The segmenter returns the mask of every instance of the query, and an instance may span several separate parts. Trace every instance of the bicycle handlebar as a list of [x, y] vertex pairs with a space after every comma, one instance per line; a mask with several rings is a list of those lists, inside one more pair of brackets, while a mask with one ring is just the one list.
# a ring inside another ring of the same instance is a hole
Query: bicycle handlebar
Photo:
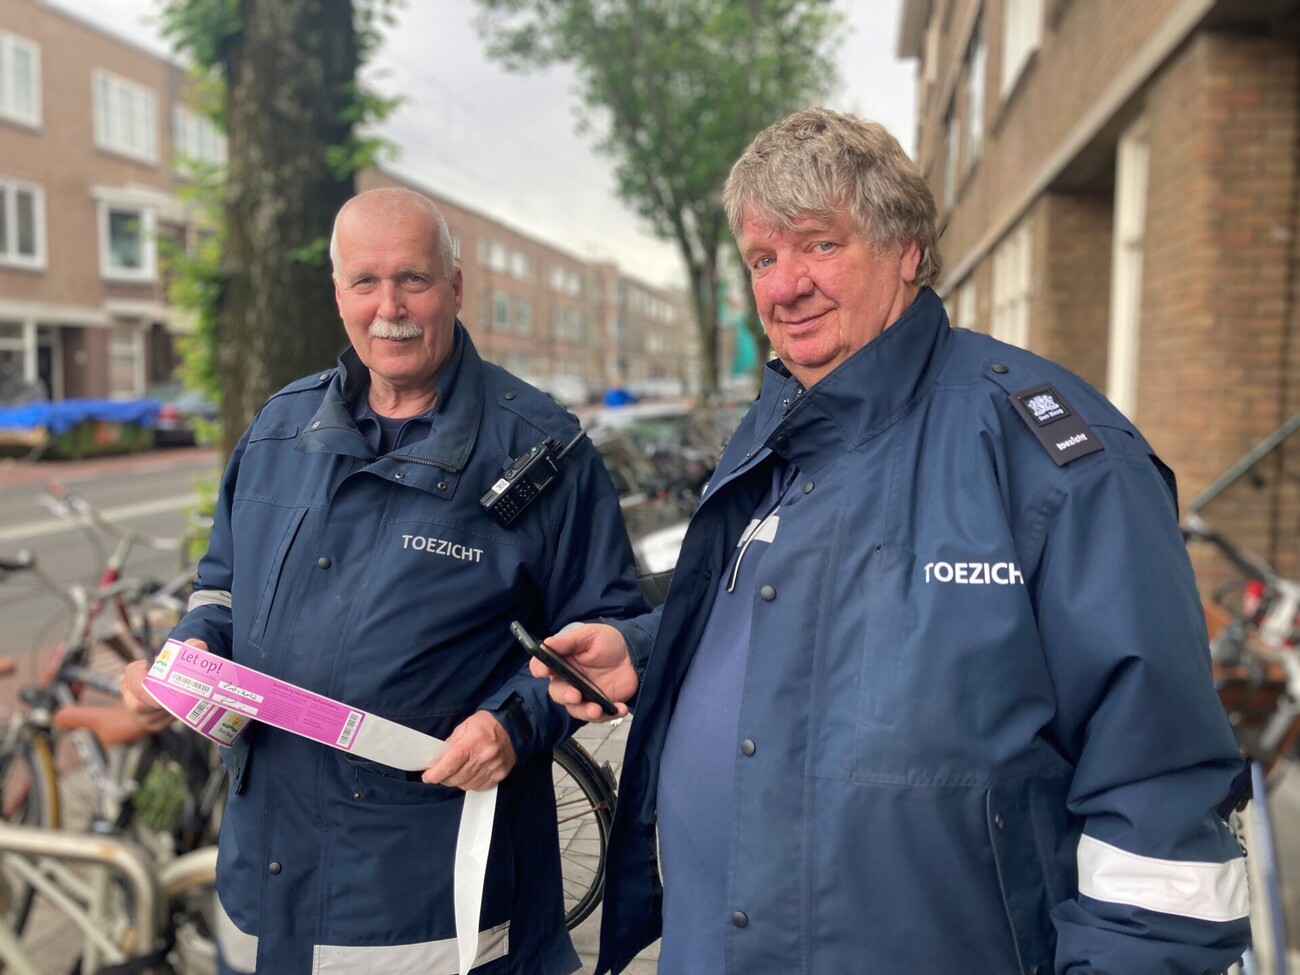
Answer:
[[92, 527], [105, 535], [133, 544], [139, 544], [157, 551], [178, 551], [182, 545], [181, 539], [154, 536], [110, 522], [84, 497], [52, 481], [48, 486], [49, 493], [41, 499], [53, 513], [68, 520]]
[[1185, 518], [1183, 523], [1180, 527], [1185, 541], [1205, 541], [1215, 546], [1235, 565], [1249, 577], [1259, 579], [1269, 585], [1276, 583], [1278, 576], [1271, 566], [1261, 558], [1238, 548], [1217, 532], [1210, 528], [1207, 522], [1196, 513], [1190, 512]]

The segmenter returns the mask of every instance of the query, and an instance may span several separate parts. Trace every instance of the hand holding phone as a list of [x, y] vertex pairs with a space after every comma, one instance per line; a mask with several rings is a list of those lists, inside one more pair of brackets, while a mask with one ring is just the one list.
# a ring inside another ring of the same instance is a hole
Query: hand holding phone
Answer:
[[603, 713], [609, 716], [617, 716], [618, 712], [617, 707], [585, 677], [563, 658], [559, 656], [543, 643], [539, 643], [517, 620], [510, 624], [511, 633], [530, 655], [540, 660], [558, 676], [579, 690], [584, 700], [595, 703], [600, 706]]

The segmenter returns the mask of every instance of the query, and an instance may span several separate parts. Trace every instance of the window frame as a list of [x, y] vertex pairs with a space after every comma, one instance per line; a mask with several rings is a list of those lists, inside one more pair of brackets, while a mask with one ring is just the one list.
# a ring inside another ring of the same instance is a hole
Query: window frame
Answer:
[[[41, 51], [39, 45], [31, 39], [0, 29], [0, 120], [14, 123], [38, 129], [42, 123]], [[13, 51], [18, 48], [25, 49], [30, 58], [29, 80], [32, 94], [30, 112], [19, 111], [14, 102], [14, 82], [17, 77]]]
[[[96, 148], [137, 162], [156, 166], [159, 162], [159, 99], [156, 90], [97, 67], [91, 74], [94, 141]], [[121, 115], [125, 112], [132, 117], [130, 128], [133, 134], [140, 119], [135, 117], [142, 107], [147, 110], [141, 131], [145, 133], [147, 144], [142, 147], [125, 137], [122, 131]]]
[[0, 175], [0, 193], [5, 197], [4, 218], [8, 225], [5, 229], [7, 238], [16, 245], [18, 238], [18, 218], [17, 195], [21, 192], [31, 193], [33, 199], [33, 224], [34, 254], [30, 257], [12, 255], [5, 252], [0, 252], [0, 267], [42, 271], [47, 269], [47, 263], [44, 189], [42, 185]]
[[[154, 283], [158, 280], [157, 213], [155, 208], [143, 204], [117, 200], [105, 199], [98, 202], [98, 218], [100, 265], [101, 276], [104, 280], [133, 283]], [[142, 266], [137, 269], [114, 264], [112, 260], [111, 233], [111, 214], [112, 211], [137, 213], [142, 237]]]
[[1028, 63], [1041, 44], [1043, 15], [1042, 0], [1006, 0], [1003, 10], [1003, 21], [1001, 63], [1001, 94], [1004, 99], [1014, 90]]

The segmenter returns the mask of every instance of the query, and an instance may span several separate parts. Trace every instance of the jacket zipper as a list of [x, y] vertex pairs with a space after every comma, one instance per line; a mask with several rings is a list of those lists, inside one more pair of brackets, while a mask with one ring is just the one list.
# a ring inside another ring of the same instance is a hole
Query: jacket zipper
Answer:
[[409, 462], [434, 467], [449, 473], [457, 473], [457, 468], [435, 461], [408, 455], [401, 455], [389, 454], [385, 456], [390, 459], [402, 462]]

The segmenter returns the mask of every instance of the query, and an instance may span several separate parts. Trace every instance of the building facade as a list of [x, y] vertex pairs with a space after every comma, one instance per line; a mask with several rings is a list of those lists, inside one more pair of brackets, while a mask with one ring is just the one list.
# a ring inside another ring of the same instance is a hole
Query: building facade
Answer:
[[898, 54], [918, 61], [917, 159], [939, 204], [945, 267], [938, 287], [955, 325], [979, 329], [1059, 361], [1095, 385], [1135, 422], [1178, 475], [1183, 505], [1217, 486], [1203, 512], [1219, 529], [1292, 574], [1300, 571], [1300, 484], [1291, 472], [1300, 457], [1300, 437], [1286, 441], [1245, 476], [1218, 492], [1220, 475], [1300, 409], [1300, 232], [1300, 2], [1286, 0], [903, 0]]
[[163, 255], [168, 245], [187, 248], [202, 230], [189, 215], [179, 196], [191, 160], [220, 163], [225, 144], [211, 122], [186, 105], [186, 75], [179, 67], [33, 0], [8, 0], [0, 10], [0, 280], [0, 397], [42, 391], [55, 398], [133, 396], [169, 377], [175, 364], [171, 338], [184, 329], [184, 318], [167, 306]]
[[[206, 229], [184, 201], [193, 164], [221, 165], [226, 142], [212, 123], [190, 106], [187, 76], [182, 67], [39, 0], [5, 0], [0, 6], [0, 403], [24, 397], [135, 397], [170, 379], [177, 363], [176, 338], [188, 331], [187, 317], [167, 302], [168, 255], [194, 246]], [[448, 220], [467, 286], [462, 317], [484, 355], [570, 402], [579, 402], [613, 383], [646, 381], [642, 393], [669, 389], [651, 382], [672, 377], [681, 393], [699, 386], [688, 369], [696, 329], [687, 296], [631, 279], [611, 265], [588, 262], [418, 186], [436, 200]], [[358, 189], [409, 184], [389, 172], [367, 171], [358, 175]], [[611, 314], [611, 302], [628, 306]]]

